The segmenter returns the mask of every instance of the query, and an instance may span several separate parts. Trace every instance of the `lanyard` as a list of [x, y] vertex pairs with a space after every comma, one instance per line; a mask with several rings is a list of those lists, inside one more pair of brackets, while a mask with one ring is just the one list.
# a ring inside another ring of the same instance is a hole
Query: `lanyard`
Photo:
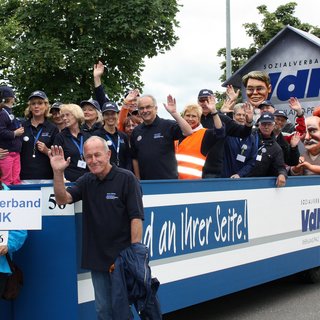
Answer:
[[244, 154], [248, 148], [247, 144], [244, 142], [242, 142], [243, 139], [242, 138], [238, 138], [238, 143], [241, 151], [240, 152], [241, 155], [245, 155]]
[[12, 121], [14, 120], [14, 115], [9, 113], [4, 107], [3, 109], [6, 113], [8, 116], [11, 122]]
[[36, 137], [33, 133], [32, 127], [31, 129], [31, 133], [34, 139], [33, 148], [33, 152], [32, 157], [35, 158], [36, 148], [36, 144], [39, 139], [40, 136], [43, 130], [43, 128], [42, 128], [37, 132]]
[[73, 138], [71, 138], [73, 142], [77, 148], [79, 152], [81, 160], [83, 160], [83, 136], [81, 136], [80, 139], [80, 144], [78, 144], [77, 140], [72, 137]]
[[116, 158], [117, 162], [116, 164], [118, 167], [120, 162], [119, 160], [120, 144], [120, 137], [118, 133], [117, 135], [117, 139], [118, 137], [117, 144], [117, 148], [115, 145], [112, 139], [111, 138], [107, 133], [106, 136], [108, 140], [109, 141], [110, 141], [113, 147], [116, 152]]
[[10, 120], [14, 125], [17, 130], [20, 126], [20, 123], [19, 122], [11, 112], [11, 114], [4, 108], [2, 109], [5, 111], [8, 116]]

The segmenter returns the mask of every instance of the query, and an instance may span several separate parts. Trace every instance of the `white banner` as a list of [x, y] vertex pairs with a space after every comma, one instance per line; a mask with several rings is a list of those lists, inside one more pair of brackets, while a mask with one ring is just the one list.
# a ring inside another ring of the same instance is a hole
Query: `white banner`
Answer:
[[39, 230], [42, 228], [41, 205], [41, 190], [32, 190], [32, 192], [29, 190], [19, 190], [13, 191], [2, 191], [0, 198], [0, 230]]

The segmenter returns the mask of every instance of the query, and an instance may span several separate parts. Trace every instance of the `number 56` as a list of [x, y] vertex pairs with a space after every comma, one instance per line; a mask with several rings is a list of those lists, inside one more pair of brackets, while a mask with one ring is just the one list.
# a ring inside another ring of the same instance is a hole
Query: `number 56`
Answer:
[[51, 204], [47, 207], [51, 210], [55, 209], [58, 206], [59, 209], [63, 209], [67, 206], [65, 204], [63, 205], [57, 205], [55, 198], [55, 195], [54, 194], [50, 194], [48, 201]]

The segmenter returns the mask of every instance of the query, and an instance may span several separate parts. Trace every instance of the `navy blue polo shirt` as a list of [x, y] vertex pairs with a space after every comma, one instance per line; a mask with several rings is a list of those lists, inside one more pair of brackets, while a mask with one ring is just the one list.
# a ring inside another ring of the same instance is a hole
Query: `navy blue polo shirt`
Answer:
[[[102, 138], [107, 141], [109, 148], [111, 151], [111, 156], [110, 163], [118, 166], [125, 169], [132, 170], [132, 162], [130, 150], [129, 146], [128, 137], [125, 133], [117, 130], [113, 134], [106, 131], [104, 127], [101, 128], [93, 132], [93, 134]], [[119, 145], [119, 150], [117, 149]]]
[[21, 170], [20, 177], [22, 180], [39, 179], [53, 179], [53, 172], [50, 163], [49, 157], [45, 154], [41, 152], [36, 148], [34, 154], [34, 145], [36, 140], [43, 142], [49, 149], [53, 144], [54, 140], [59, 131], [57, 127], [54, 124], [47, 120], [35, 127], [31, 123], [31, 118], [23, 123], [24, 130], [24, 134], [22, 135], [21, 164]]
[[143, 123], [139, 125], [133, 130], [130, 141], [132, 153], [132, 158], [138, 160], [140, 173], [140, 178], [143, 180], [166, 179], [178, 179], [177, 164], [175, 154], [174, 141], [183, 137], [182, 131], [176, 121], [164, 119], [157, 117], [150, 126]]
[[68, 128], [64, 128], [61, 132], [57, 134], [53, 144], [56, 145], [61, 146], [64, 152], [65, 159], [67, 159], [69, 156], [71, 160], [69, 165], [65, 171], [65, 178], [69, 181], [73, 182], [83, 175], [85, 173], [89, 171], [87, 167], [85, 168], [78, 167], [78, 161], [80, 160], [84, 161], [83, 154], [83, 149], [80, 154], [81, 136], [83, 144], [91, 136], [89, 133], [80, 131], [77, 137], [73, 136]]
[[121, 251], [131, 245], [131, 220], [135, 218], [144, 220], [144, 216], [141, 189], [139, 182], [132, 172], [112, 165], [111, 170], [103, 180], [98, 179], [93, 173], [87, 173], [77, 180], [74, 186], [67, 188], [74, 202], [81, 200], [83, 201], [82, 248], [82, 267], [90, 270], [107, 271]]

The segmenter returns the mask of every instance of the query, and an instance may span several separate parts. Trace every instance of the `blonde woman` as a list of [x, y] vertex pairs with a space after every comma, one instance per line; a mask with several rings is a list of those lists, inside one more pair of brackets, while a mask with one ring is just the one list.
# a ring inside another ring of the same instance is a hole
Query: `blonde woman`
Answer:
[[87, 100], [81, 101], [80, 106], [82, 108], [84, 115], [84, 122], [81, 127], [82, 131], [90, 133], [90, 135], [92, 135], [94, 131], [100, 129], [102, 126], [102, 118], [101, 109], [99, 104], [96, 100], [91, 99]]
[[59, 131], [57, 127], [52, 122], [48, 121], [50, 104], [49, 106], [49, 101], [45, 92], [39, 90], [33, 92], [28, 99], [28, 105], [25, 111], [25, 115], [27, 119], [23, 124], [24, 130], [22, 137], [21, 162], [21, 171], [20, 176], [21, 180], [46, 179], [53, 179], [53, 174], [48, 156], [48, 151], [53, 143], [55, 137]]
[[83, 111], [79, 105], [73, 104], [63, 104], [60, 109], [61, 115], [65, 125], [65, 127], [56, 137], [54, 141], [54, 145], [62, 146], [65, 155], [65, 159], [69, 161], [69, 165], [65, 171], [65, 176], [66, 180], [73, 182], [81, 176], [88, 171], [83, 155], [83, 145], [86, 140], [90, 137], [90, 133], [84, 132], [80, 129], [84, 121], [84, 115]]
[[203, 128], [200, 122], [202, 112], [202, 108], [197, 104], [187, 105], [182, 112], [182, 116], [191, 127], [193, 132], [192, 135], [182, 138], [176, 142], [176, 156], [178, 164], [178, 169], [179, 179], [201, 179], [203, 174], [202, 170], [208, 153], [214, 143], [219, 139], [224, 139], [225, 135], [225, 130], [215, 106], [215, 102], [213, 97], [209, 97], [208, 107], [213, 118], [214, 128], [210, 129]]

